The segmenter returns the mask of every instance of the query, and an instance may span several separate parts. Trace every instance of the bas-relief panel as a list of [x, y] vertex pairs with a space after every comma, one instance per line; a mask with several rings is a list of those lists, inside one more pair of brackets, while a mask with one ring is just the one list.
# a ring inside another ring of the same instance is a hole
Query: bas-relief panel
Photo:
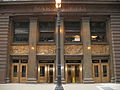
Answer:
[[55, 55], [56, 53], [56, 46], [54, 45], [39, 45], [41, 46], [37, 46], [37, 54], [40, 55]]
[[11, 46], [10, 50], [10, 54], [17, 55], [24, 55], [29, 54], [29, 46]]
[[[56, 46], [54, 45], [39, 45], [41, 46], [37, 46], [37, 54], [40, 55], [55, 55], [56, 53]], [[69, 55], [82, 55], [83, 53], [83, 46], [81, 45], [65, 45], [64, 50], [64, 54]], [[29, 46], [11, 46], [10, 50], [10, 54], [13, 55], [24, 55], [29, 54]], [[103, 54], [101, 55], [105, 54], [109, 54], [110, 53], [109, 46], [110, 45], [94, 45], [90, 46], [92, 47], [92, 53], [93, 55], [98, 54]]]
[[82, 55], [83, 53], [83, 46], [81, 45], [65, 45], [64, 49], [65, 47], [64, 52], [64, 54], [69, 55]]
[[109, 45], [94, 45], [90, 46], [92, 47], [92, 53], [93, 55], [98, 54], [103, 54], [101, 55], [106, 54], [104, 55], [108, 54], [106, 55], [110, 54], [110, 50]]

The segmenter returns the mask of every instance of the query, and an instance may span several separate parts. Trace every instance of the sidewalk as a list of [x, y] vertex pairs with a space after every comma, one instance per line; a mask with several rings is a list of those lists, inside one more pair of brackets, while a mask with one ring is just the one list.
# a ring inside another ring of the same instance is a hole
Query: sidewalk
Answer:
[[[100, 83], [96, 84], [63, 84], [64, 90], [120, 90], [120, 84], [106, 83]], [[54, 90], [54, 89], [56, 85], [57, 84], [21, 84], [12, 83], [8, 84], [0, 84], [0, 90]]]

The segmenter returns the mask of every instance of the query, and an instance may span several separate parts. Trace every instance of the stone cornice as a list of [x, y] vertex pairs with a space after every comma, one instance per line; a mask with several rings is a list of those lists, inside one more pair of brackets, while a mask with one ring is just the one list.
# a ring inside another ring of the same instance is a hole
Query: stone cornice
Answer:
[[[40, 4], [53, 4], [56, 2], [52, 1], [0, 1], [0, 5], [25, 5], [28, 4], [26, 5]], [[88, 4], [92, 5], [97, 4], [102, 4], [102, 5], [106, 4], [110, 4], [110, 5], [114, 4], [118, 4], [119, 6], [120, 2], [120, 1], [85, 1], [87, 2], [80, 1], [76, 1], [72, 2], [74, 1], [68, 1], [70, 2], [66, 1], [65, 1], [61, 3], [64, 4]]]

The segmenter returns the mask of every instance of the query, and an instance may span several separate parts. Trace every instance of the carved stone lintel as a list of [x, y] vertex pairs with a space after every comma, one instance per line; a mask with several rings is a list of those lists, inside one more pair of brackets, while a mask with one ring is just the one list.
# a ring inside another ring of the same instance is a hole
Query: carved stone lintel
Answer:
[[79, 55], [83, 54], [83, 46], [81, 45], [65, 45], [65, 49], [64, 53], [66, 54], [73, 55]]
[[39, 45], [41, 46], [37, 46], [37, 54], [40, 55], [54, 55], [56, 53], [56, 49], [55, 45]]
[[110, 45], [92, 45], [92, 54], [95, 54], [93, 55], [98, 54], [109, 54], [110, 53], [109, 46]]
[[26, 54], [25, 55], [29, 53], [29, 46], [11, 46], [10, 53], [11, 54], [22, 55]]

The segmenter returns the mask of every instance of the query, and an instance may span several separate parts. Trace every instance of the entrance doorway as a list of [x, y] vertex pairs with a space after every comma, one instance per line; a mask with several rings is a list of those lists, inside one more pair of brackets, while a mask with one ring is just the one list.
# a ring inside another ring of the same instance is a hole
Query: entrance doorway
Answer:
[[11, 65], [11, 82], [16, 83], [23, 83], [27, 81], [27, 65], [28, 61], [26, 60], [13, 60], [12, 64]]
[[110, 79], [109, 72], [109, 67], [108, 60], [104, 60], [106, 61], [102, 60], [98, 62], [101, 62], [99, 63], [93, 63], [93, 78], [95, 82], [109, 82], [110, 81], [109, 77]]
[[65, 66], [66, 71], [65, 69], [66, 73], [65, 71], [66, 77], [66, 82], [69, 83], [78, 83], [82, 82], [82, 65], [81, 64], [73, 63], [67, 63]]
[[43, 83], [53, 83], [55, 79], [55, 69], [53, 68], [55, 68], [54, 65], [55, 64], [38, 64], [38, 82]]

